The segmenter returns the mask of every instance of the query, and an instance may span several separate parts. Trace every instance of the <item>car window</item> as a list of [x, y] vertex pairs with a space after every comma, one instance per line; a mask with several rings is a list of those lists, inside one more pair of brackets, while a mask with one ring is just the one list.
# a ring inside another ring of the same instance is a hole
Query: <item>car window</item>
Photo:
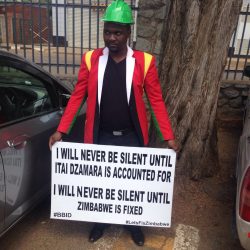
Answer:
[[4, 123], [11, 122], [20, 119], [30, 117], [52, 110], [53, 108], [52, 102], [44, 83], [39, 79], [19, 69], [14, 68], [9, 66], [4, 66], [0, 65], [0, 125]]

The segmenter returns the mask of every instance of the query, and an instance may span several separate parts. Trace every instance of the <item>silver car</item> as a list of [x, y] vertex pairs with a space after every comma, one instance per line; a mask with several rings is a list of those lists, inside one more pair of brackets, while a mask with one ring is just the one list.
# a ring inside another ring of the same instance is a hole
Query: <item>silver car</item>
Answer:
[[[49, 193], [51, 177], [50, 172], [50, 151], [48, 145], [49, 136], [55, 131], [60, 119], [68, 98], [71, 92], [71, 88], [55, 79], [55, 78], [36, 65], [20, 57], [7, 52], [0, 50], [0, 236], [2, 235]], [[68, 141], [81, 141], [83, 137], [83, 110]]]
[[[247, 102], [246, 107], [243, 130], [241, 135], [238, 149], [237, 172], [236, 171], [237, 183], [236, 208], [236, 222], [238, 234], [241, 244], [245, 249], [250, 250], [250, 93], [249, 93]], [[245, 75], [250, 77], [250, 66], [245, 68]]]

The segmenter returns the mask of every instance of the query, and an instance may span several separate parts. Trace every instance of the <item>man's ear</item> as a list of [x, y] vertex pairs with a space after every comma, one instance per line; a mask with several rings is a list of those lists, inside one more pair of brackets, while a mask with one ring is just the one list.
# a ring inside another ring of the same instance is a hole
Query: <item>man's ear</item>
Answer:
[[127, 26], [128, 32], [129, 36], [131, 33], [131, 25], [129, 25]]

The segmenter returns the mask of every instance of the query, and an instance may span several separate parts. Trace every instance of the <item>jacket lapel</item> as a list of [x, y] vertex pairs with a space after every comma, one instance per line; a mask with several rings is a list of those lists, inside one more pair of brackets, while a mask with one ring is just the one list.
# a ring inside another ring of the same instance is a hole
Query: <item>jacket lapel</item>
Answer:
[[133, 51], [129, 46], [128, 48], [126, 62], [126, 84], [127, 96], [127, 100], [129, 104], [130, 99], [132, 83], [133, 76], [134, 72], [135, 62], [135, 58], [131, 56], [133, 56]]
[[107, 65], [109, 50], [108, 52], [108, 48], [104, 48], [103, 53], [102, 57], [101, 55], [99, 59], [98, 70], [98, 99], [99, 109], [100, 107], [101, 98], [102, 92], [103, 82], [105, 70]]

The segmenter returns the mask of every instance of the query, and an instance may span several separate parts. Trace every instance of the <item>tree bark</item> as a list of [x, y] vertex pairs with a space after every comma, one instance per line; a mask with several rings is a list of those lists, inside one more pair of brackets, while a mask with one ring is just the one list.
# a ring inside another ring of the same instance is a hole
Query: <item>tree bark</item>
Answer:
[[[237, 22], [242, 3], [242, 0], [173, 0], [167, 14], [162, 40], [163, 44], [159, 67], [160, 78], [163, 90], [163, 94], [177, 140], [181, 148], [177, 165], [177, 172], [188, 174], [193, 178], [198, 179], [205, 176], [212, 176], [218, 169], [218, 163], [215, 127], [215, 121], [220, 80], [222, 76], [226, 62], [228, 46]], [[160, 144], [155, 135], [155, 131], [151, 130], [151, 143], [155, 146]]]

